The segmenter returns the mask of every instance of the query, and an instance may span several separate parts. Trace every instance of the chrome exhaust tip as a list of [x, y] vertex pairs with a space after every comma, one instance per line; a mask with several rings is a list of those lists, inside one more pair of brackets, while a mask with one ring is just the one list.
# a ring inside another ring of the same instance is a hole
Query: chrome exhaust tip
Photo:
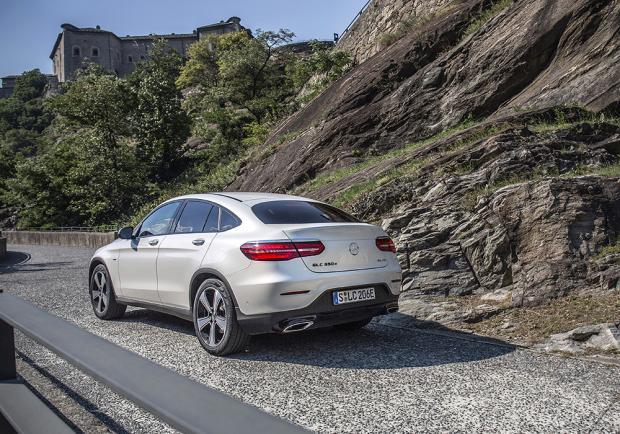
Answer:
[[301, 331], [306, 330], [314, 324], [313, 320], [305, 318], [299, 318], [297, 319], [293, 319], [286, 321], [284, 327], [283, 325], [282, 333], [289, 333]]

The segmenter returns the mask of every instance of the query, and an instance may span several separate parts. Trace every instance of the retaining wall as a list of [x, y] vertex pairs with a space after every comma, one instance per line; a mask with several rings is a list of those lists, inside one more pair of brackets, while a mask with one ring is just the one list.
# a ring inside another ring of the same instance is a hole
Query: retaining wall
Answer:
[[338, 49], [349, 52], [357, 62], [361, 63], [379, 51], [382, 47], [380, 42], [383, 35], [398, 31], [398, 27], [417, 18], [424, 17], [436, 12], [455, 0], [372, 0], [367, 7], [352, 25], [347, 32], [342, 35], [336, 46]]
[[54, 245], [61, 246], [86, 247], [97, 248], [112, 242], [115, 238], [115, 232], [100, 233], [98, 232], [65, 232], [43, 231], [4, 231], [2, 235], [6, 237], [8, 244]]

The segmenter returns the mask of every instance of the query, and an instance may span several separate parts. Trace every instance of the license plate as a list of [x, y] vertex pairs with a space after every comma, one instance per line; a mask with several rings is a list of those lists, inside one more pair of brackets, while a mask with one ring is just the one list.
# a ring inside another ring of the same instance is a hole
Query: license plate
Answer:
[[375, 288], [369, 287], [370, 288], [351, 289], [353, 290], [336, 291], [332, 293], [333, 303], [334, 305], [338, 305], [357, 302], [375, 299]]

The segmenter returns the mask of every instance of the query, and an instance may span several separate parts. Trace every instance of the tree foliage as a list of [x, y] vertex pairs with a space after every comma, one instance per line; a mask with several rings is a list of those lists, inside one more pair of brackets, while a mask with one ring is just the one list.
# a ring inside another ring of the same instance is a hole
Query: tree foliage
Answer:
[[[71, 82], [62, 84], [60, 93], [46, 96], [47, 78], [37, 70], [29, 71], [17, 78], [14, 96], [0, 100], [0, 223], [24, 227], [108, 224], [133, 220], [137, 212], [144, 213], [152, 202], [176, 194], [199, 190], [221, 189], [233, 179], [244, 155], [259, 155], [272, 126], [345, 72], [350, 65], [350, 58], [319, 43], [312, 44], [312, 52], [299, 55], [285, 47], [295, 35], [289, 30], [259, 32], [253, 36], [244, 31], [205, 38], [191, 45], [186, 62], [162, 40], [152, 44], [147, 60], [138, 63], [134, 72], [124, 79], [108, 73], [94, 63], [84, 67]], [[191, 134], [200, 140], [196, 140], [186, 141]]]
[[129, 76], [128, 81], [133, 97], [134, 109], [130, 117], [134, 135], [137, 141], [137, 150], [138, 158], [148, 166], [150, 179], [157, 181], [167, 181], [176, 174], [177, 165], [182, 152], [182, 145], [190, 134], [190, 121], [188, 116], [181, 106], [182, 96], [175, 83], [179, 75], [182, 62], [180, 55], [170, 48], [165, 41], [159, 40], [154, 44], [148, 60], [139, 63], [135, 71]]

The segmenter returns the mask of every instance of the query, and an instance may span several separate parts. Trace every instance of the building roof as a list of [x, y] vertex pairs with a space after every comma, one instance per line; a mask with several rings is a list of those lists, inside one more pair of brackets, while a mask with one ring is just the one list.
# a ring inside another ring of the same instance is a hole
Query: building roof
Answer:
[[129, 35], [122, 37], [118, 38], [124, 41], [127, 40], [131, 41], [132, 40], [151, 40], [160, 38], [173, 39], [195, 38], [198, 36], [192, 33], [187, 34], [166, 34], [158, 35], [156, 34], [140, 36], [133, 36]]
[[[53, 60], [54, 55], [59, 45], [64, 31], [91, 33], [106, 33], [111, 35], [120, 40], [128, 41], [137, 40], [152, 40], [160, 38], [171, 39], [175, 39], [196, 38], [198, 34], [192, 33], [152, 35], [138, 35], [134, 36], [128, 35], [123, 37], [119, 37], [111, 31], [103, 30], [98, 26], [94, 28], [90, 27], [80, 28], [69, 23], [65, 23], [60, 26], [64, 30], [59, 33], [54, 44], [51, 52], [49, 58]], [[223, 27], [233, 24], [241, 19], [232, 16], [229, 20], [218, 23], [198, 27], [197, 32], [204, 29], [209, 29]]]

